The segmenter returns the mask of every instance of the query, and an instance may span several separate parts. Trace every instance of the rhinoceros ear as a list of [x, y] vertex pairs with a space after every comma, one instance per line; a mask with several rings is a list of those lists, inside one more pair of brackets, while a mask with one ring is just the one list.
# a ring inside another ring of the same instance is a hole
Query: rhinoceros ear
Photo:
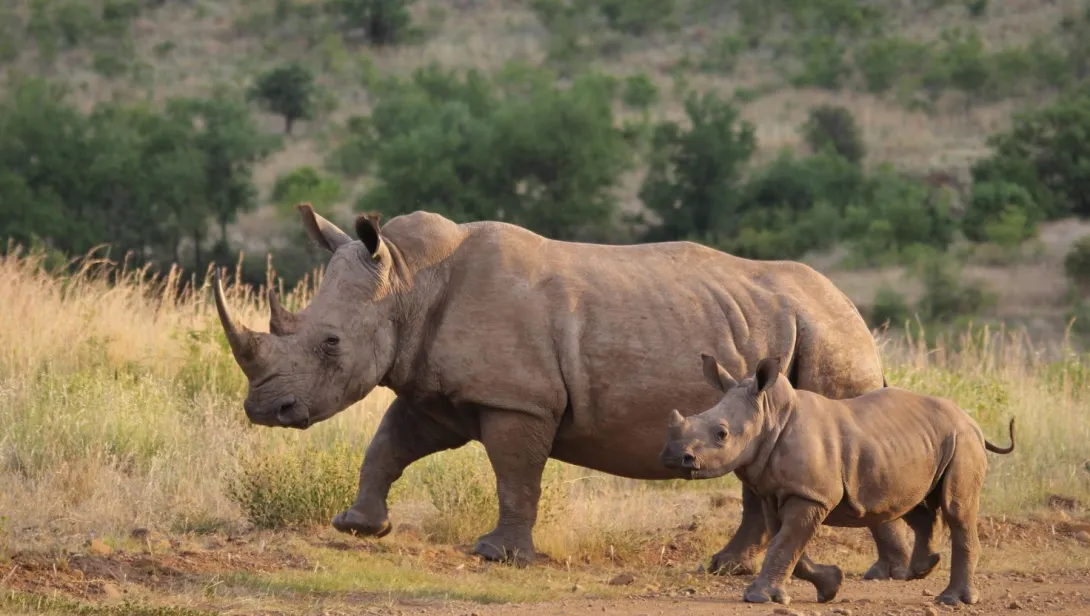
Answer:
[[373, 212], [361, 214], [357, 218], [355, 224], [355, 229], [357, 236], [364, 245], [373, 259], [377, 259], [381, 258], [383, 243], [380, 224], [381, 214]]
[[762, 393], [772, 386], [776, 381], [779, 375], [780, 363], [780, 359], [775, 357], [768, 357], [760, 361], [757, 366], [755, 373], [755, 382], [758, 393]]
[[295, 206], [300, 212], [304, 226], [310, 238], [331, 253], [335, 252], [338, 248], [352, 241], [350, 237], [335, 225], [316, 213], [310, 203], [300, 203]]
[[701, 354], [703, 365], [703, 372], [706, 380], [714, 387], [721, 392], [725, 393], [738, 384], [717, 361], [714, 356], [706, 354]]

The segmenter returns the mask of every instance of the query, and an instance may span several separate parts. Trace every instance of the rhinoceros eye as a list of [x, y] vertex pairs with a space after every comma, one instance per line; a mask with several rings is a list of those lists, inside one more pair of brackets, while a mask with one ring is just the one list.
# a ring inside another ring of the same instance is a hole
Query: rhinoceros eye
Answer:
[[729, 435], [729, 430], [725, 427], [721, 426], [717, 429], [716, 436], [717, 441], [721, 444], [726, 440]]
[[330, 355], [336, 355], [339, 351], [339, 344], [340, 340], [338, 336], [334, 335], [329, 335], [322, 341], [321, 347], [324, 352]]

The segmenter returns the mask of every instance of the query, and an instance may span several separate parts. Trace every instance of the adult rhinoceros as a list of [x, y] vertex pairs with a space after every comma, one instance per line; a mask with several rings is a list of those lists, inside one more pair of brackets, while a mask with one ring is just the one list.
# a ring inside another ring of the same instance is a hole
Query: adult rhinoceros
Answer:
[[[298, 207], [309, 236], [333, 255], [313, 302], [296, 315], [283, 309], [272, 292], [270, 333], [253, 332], [233, 320], [216, 283], [217, 309], [235, 357], [250, 382], [244, 410], [253, 423], [303, 429], [339, 413], [381, 384], [397, 393], [365, 453], [356, 502], [331, 522], [339, 531], [382, 536], [390, 531], [386, 499], [391, 485], [409, 464], [425, 456], [477, 440], [484, 445], [497, 479], [499, 518], [496, 528], [479, 539], [474, 551], [487, 559], [526, 562], [534, 557], [532, 538], [544, 465], [549, 457], [619, 476], [648, 480], [678, 478], [683, 472], [664, 468], [658, 457], [673, 407], [692, 415], [717, 403], [719, 392], [704, 382], [700, 353], [714, 354], [731, 374], [746, 374], [763, 356], [782, 356], [784, 372], [795, 386], [835, 398], [852, 397], [885, 385], [875, 342], [852, 302], [827, 279], [802, 263], [748, 261], [690, 242], [614, 246], [553, 241], [514, 225], [495, 222], [457, 223], [422, 211], [393, 218], [380, 228], [378, 215], [360, 215], [355, 224], [356, 241], [302, 203]], [[758, 499], [744, 491], [742, 520], [734, 539], [713, 559], [712, 570], [749, 573], [768, 539]], [[908, 557], [904, 522], [896, 521], [874, 533], [880, 556], [868, 576], [904, 578]]]

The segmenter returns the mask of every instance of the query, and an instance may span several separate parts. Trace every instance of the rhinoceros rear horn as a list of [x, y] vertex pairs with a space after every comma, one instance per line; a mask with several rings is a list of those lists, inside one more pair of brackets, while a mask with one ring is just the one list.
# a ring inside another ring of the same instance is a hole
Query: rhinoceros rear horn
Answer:
[[270, 332], [276, 336], [288, 335], [295, 332], [297, 328], [297, 316], [293, 313], [283, 308], [279, 301], [278, 295], [275, 290], [270, 288], [267, 294], [268, 302], [270, 306], [271, 313], [270, 320]]
[[235, 322], [231, 315], [224, 296], [220, 272], [216, 269], [214, 275], [214, 294], [218, 315], [225, 332], [226, 337], [236, 360], [247, 375], [251, 373], [257, 358], [256, 353], [257, 340], [255, 334], [245, 326]]

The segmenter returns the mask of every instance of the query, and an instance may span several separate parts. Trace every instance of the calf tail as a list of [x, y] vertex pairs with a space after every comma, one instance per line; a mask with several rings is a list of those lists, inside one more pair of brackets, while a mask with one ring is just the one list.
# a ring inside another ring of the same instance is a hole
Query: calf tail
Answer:
[[1015, 419], [1012, 417], [1009, 424], [1010, 446], [1003, 448], [998, 447], [985, 439], [985, 446], [988, 451], [1001, 454], [1007, 454], [1013, 451], [1015, 444], [1015, 438], [1014, 434], [1015, 430]]

